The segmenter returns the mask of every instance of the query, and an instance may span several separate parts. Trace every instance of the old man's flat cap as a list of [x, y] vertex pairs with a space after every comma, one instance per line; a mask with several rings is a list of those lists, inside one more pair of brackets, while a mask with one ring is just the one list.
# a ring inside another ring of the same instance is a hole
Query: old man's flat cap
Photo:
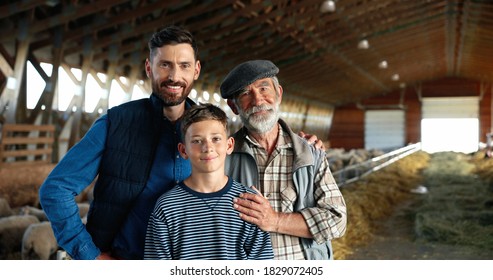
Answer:
[[238, 65], [232, 70], [229, 73], [224, 79], [220, 87], [221, 96], [226, 99], [232, 98], [236, 94], [247, 86], [251, 84], [257, 80], [272, 77], [276, 75], [279, 71], [278, 67], [275, 66], [271, 61], [267, 60], [251, 60]]

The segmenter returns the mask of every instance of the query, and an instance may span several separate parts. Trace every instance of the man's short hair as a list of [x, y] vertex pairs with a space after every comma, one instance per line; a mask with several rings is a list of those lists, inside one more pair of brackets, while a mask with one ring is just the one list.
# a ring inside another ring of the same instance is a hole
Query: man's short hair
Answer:
[[192, 34], [187, 30], [181, 27], [177, 26], [169, 26], [153, 34], [151, 38], [148, 43], [148, 47], [150, 52], [150, 59], [152, 59], [155, 53], [155, 50], [165, 45], [171, 45], [185, 43], [190, 44], [194, 52], [195, 60], [199, 60], [199, 53], [198, 49], [197, 44]]

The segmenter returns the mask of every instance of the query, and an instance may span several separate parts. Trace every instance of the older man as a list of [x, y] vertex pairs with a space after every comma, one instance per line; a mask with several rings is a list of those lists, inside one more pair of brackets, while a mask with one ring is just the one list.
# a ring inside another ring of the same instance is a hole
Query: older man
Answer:
[[303, 138], [295, 134], [284, 121], [279, 118], [283, 89], [276, 76], [280, 70], [269, 60], [254, 60], [245, 62], [235, 67], [225, 78], [221, 85], [221, 93], [234, 113], [239, 115], [244, 125], [239, 131], [234, 134], [235, 146], [233, 154], [229, 157], [226, 168], [228, 175], [246, 185], [255, 186], [259, 191], [258, 195], [246, 193], [234, 200], [234, 206], [240, 213], [242, 219], [257, 225], [265, 231], [270, 232], [276, 259], [333, 259], [331, 240], [343, 236], [346, 230], [346, 206], [342, 195], [330, 171], [324, 151], [308, 144]]

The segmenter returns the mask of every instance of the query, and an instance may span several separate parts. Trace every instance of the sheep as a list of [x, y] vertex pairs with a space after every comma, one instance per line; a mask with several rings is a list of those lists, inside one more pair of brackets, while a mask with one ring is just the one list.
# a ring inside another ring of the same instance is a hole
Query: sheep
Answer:
[[[22, 241], [22, 246], [21, 255], [23, 260], [40, 260], [57, 259], [57, 251], [59, 248], [50, 223], [49, 221], [42, 221], [41, 223], [33, 224], [28, 227], [24, 233]], [[79, 210], [79, 215], [84, 223], [89, 209], [89, 203], [77, 203]], [[32, 208], [25, 208], [25, 211], [41, 213]]]
[[12, 216], [0, 218], [0, 259], [19, 259], [11, 256], [14, 256], [21, 251], [23, 234], [28, 227], [32, 224], [38, 223], [40, 222], [38, 218], [34, 216], [30, 215], [12, 215]]
[[45, 260], [56, 259], [56, 253], [59, 248], [51, 226], [51, 222], [45, 221], [44, 222], [32, 224], [27, 228], [23, 235], [21, 252], [22, 260]]
[[0, 198], [0, 218], [3, 217], [7, 217], [13, 215], [14, 213], [11, 208], [9, 202], [4, 198]]
[[48, 219], [44, 210], [31, 206], [27, 205], [20, 208], [19, 211], [18, 215], [31, 215], [36, 216], [39, 220], [40, 221], [48, 221]]

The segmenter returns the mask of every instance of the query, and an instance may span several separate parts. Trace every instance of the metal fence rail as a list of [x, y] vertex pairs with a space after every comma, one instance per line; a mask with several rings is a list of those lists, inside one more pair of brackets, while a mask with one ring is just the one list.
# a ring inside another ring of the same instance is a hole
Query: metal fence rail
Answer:
[[409, 145], [405, 147], [398, 149], [377, 157], [367, 160], [367, 161], [349, 166], [332, 173], [339, 187], [343, 186], [356, 181], [367, 175], [368, 175], [384, 167], [417, 151], [421, 150], [421, 144], [419, 141], [418, 143]]

